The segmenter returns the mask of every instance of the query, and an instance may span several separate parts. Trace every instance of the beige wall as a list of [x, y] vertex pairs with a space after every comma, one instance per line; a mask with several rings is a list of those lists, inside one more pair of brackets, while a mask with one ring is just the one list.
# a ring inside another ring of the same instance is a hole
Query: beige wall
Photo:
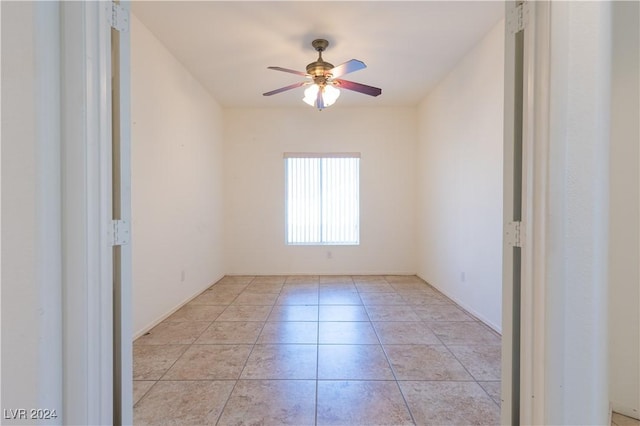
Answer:
[[[415, 167], [416, 116], [414, 108], [328, 108], [320, 112], [310, 107], [292, 109], [225, 109], [225, 200], [227, 272], [234, 274], [290, 274], [303, 273], [338, 274], [415, 273], [414, 248], [415, 200]], [[361, 152], [360, 176], [360, 246], [285, 246], [284, 152]], [[331, 250], [331, 259], [326, 255]]]
[[132, 213], [134, 335], [138, 334], [223, 276], [225, 269], [223, 261], [222, 150], [222, 112], [215, 100], [138, 20], [132, 15], [131, 59], [132, 87]]
[[640, 138], [638, 120], [640, 116], [639, 57], [639, 4], [635, 2], [615, 2], [613, 9], [612, 113], [611, 134], [610, 181], [610, 224], [609, 283], [610, 397], [614, 410], [639, 419], [640, 413], [640, 278], [638, 268], [640, 262], [639, 241], [639, 143]]
[[502, 195], [504, 24], [501, 20], [450, 72], [428, 96], [419, 107], [419, 146], [417, 155], [418, 201], [418, 250], [417, 271], [421, 277], [497, 330], [501, 330], [502, 262]]

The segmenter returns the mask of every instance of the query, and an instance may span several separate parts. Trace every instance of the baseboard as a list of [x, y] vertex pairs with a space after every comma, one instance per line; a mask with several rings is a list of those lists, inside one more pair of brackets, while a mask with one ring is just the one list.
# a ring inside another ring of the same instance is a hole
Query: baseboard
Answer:
[[472, 308], [465, 303], [459, 300], [454, 296], [448, 293], [440, 288], [436, 285], [429, 282], [419, 274], [416, 274], [419, 278], [428, 283], [451, 300], [477, 319], [484, 324], [500, 335], [502, 335], [501, 325], [494, 324], [493, 322], [489, 320], [483, 315]]
[[612, 425], [613, 415], [613, 406], [611, 402], [609, 404], [609, 413], [607, 425]]
[[185, 305], [198, 296], [209, 287], [217, 282], [225, 276], [225, 274], [220, 275], [220, 276], [205, 287], [191, 295], [179, 303], [172, 309], [162, 316], [148, 325], [144, 327], [141, 331], [134, 333], [133, 340], [134, 341], [152, 329]]

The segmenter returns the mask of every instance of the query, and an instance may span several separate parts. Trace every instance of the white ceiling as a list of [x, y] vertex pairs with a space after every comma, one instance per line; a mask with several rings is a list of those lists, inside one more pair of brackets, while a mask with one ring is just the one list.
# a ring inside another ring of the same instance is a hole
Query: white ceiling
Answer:
[[307, 64], [316, 60], [317, 54], [310, 45], [314, 38], [325, 38], [331, 43], [322, 58], [336, 66], [352, 58], [365, 62], [368, 68], [346, 75], [345, 79], [382, 88], [382, 95], [376, 98], [345, 90], [336, 104], [352, 106], [416, 106], [434, 86], [504, 15], [504, 4], [500, 1], [350, 1], [340, 2], [320, 1], [134, 1], [131, 8], [134, 14], [210, 92], [223, 107], [309, 107], [301, 102], [303, 87], [269, 97], [261, 94], [305, 79], [296, 75], [267, 69], [269, 65], [304, 71]]

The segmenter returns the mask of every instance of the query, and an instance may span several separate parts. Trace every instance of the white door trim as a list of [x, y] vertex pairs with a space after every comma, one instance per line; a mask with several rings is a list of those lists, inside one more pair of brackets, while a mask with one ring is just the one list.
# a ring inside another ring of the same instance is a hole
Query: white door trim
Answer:
[[[130, 2], [121, 0], [118, 5], [122, 15], [120, 30], [112, 30], [113, 86], [113, 116], [114, 174], [118, 173], [114, 180], [114, 219], [123, 221], [130, 226], [132, 222], [131, 217], [131, 162], [130, 95], [130, 29], [129, 24]], [[132, 345], [133, 341], [132, 322], [132, 246], [129, 238], [126, 242], [115, 249], [114, 290], [114, 355], [114, 424], [133, 424], [133, 370]]]
[[110, 30], [105, 9], [100, 2], [61, 2], [62, 57], [62, 182], [63, 312], [63, 424], [111, 424], [113, 409], [112, 261], [110, 240], [111, 200]]
[[528, 26], [525, 31], [525, 75], [523, 141], [523, 218], [524, 238], [522, 251], [521, 310], [521, 347], [520, 418], [521, 424], [533, 425], [545, 423], [545, 400], [544, 396], [545, 382], [545, 293], [547, 248], [546, 231], [546, 215], [547, 209], [546, 196], [548, 189], [549, 117], [550, 23], [550, 6], [548, 2], [529, 2]]

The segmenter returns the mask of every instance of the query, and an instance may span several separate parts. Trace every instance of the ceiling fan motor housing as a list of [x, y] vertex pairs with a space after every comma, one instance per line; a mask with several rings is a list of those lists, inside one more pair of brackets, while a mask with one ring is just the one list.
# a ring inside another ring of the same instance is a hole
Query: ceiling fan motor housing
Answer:
[[333, 65], [320, 59], [320, 60], [311, 63], [306, 66], [306, 72], [310, 75], [314, 77], [326, 76], [330, 70], [334, 68]]
[[322, 59], [322, 52], [328, 47], [329, 43], [326, 39], [317, 39], [312, 42], [312, 45], [319, 54], [318, 60], [307, 65], [306, 70], [308, 74], [314, 77], [315, 84], [326, 83], [326, 79], [329, 75], [328, 71], [334, 68], [333, 64], [327, 62]]

